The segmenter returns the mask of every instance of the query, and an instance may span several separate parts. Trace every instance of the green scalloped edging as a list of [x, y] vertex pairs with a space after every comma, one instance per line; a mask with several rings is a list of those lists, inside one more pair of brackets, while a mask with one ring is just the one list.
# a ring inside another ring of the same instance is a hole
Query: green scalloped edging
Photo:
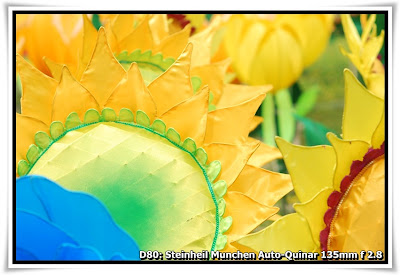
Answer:
[[30, 146], [26, 155], [27, 160], [23, 159], [18, 162], [17, 172], [20, 177], [28, 174], [36, 163], [46, 152], [50, 147], [68, 133], [81, 128], [98, 123], [105, 122], [117, 123], [143, 129], [153, 133], [167, 140], [176, 147], [188, 153], [195, 161], [202, 171], [205, 178], [216, 209], [216, 228], [211, 251], [223, 249], [226, 245], [227, 241], [227, 236], [223, 235], [230, 227], [232, 223], [232, 217], [228, 217], [222, 218], [225, 211], [226, 204], [223, 198], [227, 190], [227, 184], [223, 179], [213, 183], [220, 173], [222, 167], [219, 161], [215, 160], [207, 164], [208, 157], [206, 151], [202, 148], [197, 148], [195, 141], [191, 138], [187, 138], [182, 142], [178, 132], [173, 128], [166, 129], [165, 123], [159, 119], [155, 119], [152, 124], [146, 113], [140, 110], [136, 111], [136, 124], [134, 120], [134, 115], [132, 111], [126, 108], [122, 108], [118, 117], [113, 109], [109, 108], [104, 108], [101, 113], [94, 109], [89, 109], [85, 114], [83, 124], [80, 120], [78, 115], [73, 112], [67, 117], [65, 125], [58, 121], [53, 122], [50, 126], [50, 136], [44, 132], [40, 131], [35, 134], [35, 143]]

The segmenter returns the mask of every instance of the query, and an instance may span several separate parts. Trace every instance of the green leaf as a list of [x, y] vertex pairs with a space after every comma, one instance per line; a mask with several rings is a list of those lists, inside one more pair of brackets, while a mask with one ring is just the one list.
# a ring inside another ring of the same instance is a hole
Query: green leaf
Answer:
[[324, 145], [328, 145], [330, 144], [326, 136], [327, 132], [334, 132], [323, 125], [322, 124], [312, 120], [295, 114], [294, 116], [297, 120], [297, 121], [303, 125], [304, 129], [304, 133], [306, 144], [307, 146]]
[[261, 125], [263, 141], [268, 145], [272, 146], [276, 146], [275, 141], [276, 132], [275, 115], [274, 99], [272, 94], [267, 94], [263, 103], [262, 102], [261, 110], [263, 121]]
[[94, 27], [98, 30], [99, 30], [102, 25], [100, 21], [99, 15], [97, 14], [93, 14], [92, 19], [92, 23]]
[[191, 78], [192, 87], [194, 92], [195, 94], [199, 89], [201, 86], [202, 82], [200, 77], [194, 76], [192, 77]]
[[295, 109], [296, 114], [300, 115], [301, 116], [306, 116], [313, 108], [317, 100], [319, 92], [319, 88], [317, 86], [313, 86], [306, 91], [302, 92], [296, 104]]
[[284, 89], [277, 92], [275, 96], [275, 100], [277, 108], [278, 124], [278, 130], [279, 136], [288, 141], [292, 141], [295, 135], [296, 125], [296, 121], [293, 115], [293, 110], [294, 110], [290, 93], [288, 89]]

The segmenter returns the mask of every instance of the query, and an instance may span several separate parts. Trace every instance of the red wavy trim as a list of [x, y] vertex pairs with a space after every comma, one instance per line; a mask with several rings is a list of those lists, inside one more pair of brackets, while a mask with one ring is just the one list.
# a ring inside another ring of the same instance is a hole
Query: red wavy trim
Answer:
[[380, 148], [376, 149], [370, 148], [364, 156], [362, 161], [357, 160], [353, 162], [350, 169], [350, 173], [342, 179], [340, 187], [340, 191], [333, 191], [327, 200], [328, 210], [325, 212], [324, 219], [326, 226], [320, 233], [320, 238], [321, 248], [323, 251], [327, 251], [327, 247], [328, 239], [330, 231], [330, 226], [333, 218], [336, 212], [339, 203], [350, 186], [355, 177], [371, 162], [377, 158], [385, 154], [385, 142], [383, 142]]
[[[173, 19], [175, 21], [180, 25], [182, 29], [187, 25], [190, 23], [190, 19], [189, 21], [184, 14], [167, 14], [167, 16], [169, 19]], [[191, 35], [195, 32], [196, 28], [192, 26], [191, 29]]]

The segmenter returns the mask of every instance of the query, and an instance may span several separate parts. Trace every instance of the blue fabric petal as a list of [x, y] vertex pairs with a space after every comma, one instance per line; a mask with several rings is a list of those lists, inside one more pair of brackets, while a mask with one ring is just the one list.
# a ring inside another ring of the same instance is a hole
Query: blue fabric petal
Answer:
[[139, 249], [135, 241], [122, 229], [115, 223], [104, 205], [97, 198], [85, 193], [68, 191], [45, 177], [33, 175], [18, 178], [16, 187], [17, 197], [16, 201], [17, 209], [24, 210], [35, 214], [44, 220], [50, 222], [63, 230], [77, 242], [75, 245], [95, 248], [101, 254], [104, 259], [111, 259], [116, 253], [120, 253], [128, 260], [139, 260]]
[[63, 231], [54, 225], [38, 216], [34, 214], [19, 210], [16, 210], [16, 242], [17, 250], [26, 252], [22, 254], [17, 253], [17, 260], [25, 260], [27, 256], [27, 253], [40, 260], [54, 260], [56, 252], [61, 243], [66, 243], [77, 244], [75, 240], [74, 240]]
[[74, 245], [68, 244], [62, 244], [57, 251], [56, 258], [56, 260], [103, 260], [103, 259], [99, 252], [92, 248], [86, 247], [79, 247]]
[[16, 251], [16, 259], [19, 260], [27, 260], [25, 261], [34, 260], [38, 260], [33, 254], [26, 250], [21, 248], [17, 248]]

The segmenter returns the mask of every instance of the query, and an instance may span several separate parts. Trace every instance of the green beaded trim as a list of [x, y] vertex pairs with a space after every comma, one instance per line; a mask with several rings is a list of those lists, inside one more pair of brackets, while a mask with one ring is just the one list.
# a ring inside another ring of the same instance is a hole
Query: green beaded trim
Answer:
[[153, 133], [165, 139], [178, 148], [188, 153], [195, 161], [202, 171], [205, 178], [214, 203], [216, 208], [216, 229], [211, 249], [211, 251], [223, 249], [226, 245], [228, 237], [222, 234], [228, 230], [232, 224], [232, 217], [228, 217], [222, 218], [226, 208], [226, 204], [223, 198], [227, 191], [227, 185], [225, 181], [221, 180], [214, 182], [220, 173], [222, 167], [220, 161], [216, 160], [207, 164], [208, 156], [206, 152], [203, 148], [197, 148], [195, 141], [190, 138], [186, 138], [183, 142], [177, 131], [173, 128], [167, 128], [164, 122], [159, 119], [155, 119], [152, 124], [146, 113], [140, 110], [136, 111], [136, 124], [134, 120], [134, 115], [132, 111], [126, 108], [122, 108], [118, 117], [113, 109], [109, 108], [104, 108], [101, 113], [94, 109], [90, 109], [85, 113], [83, 122], [81, 122], [77, 113], [73, 112], [66, 119], [65, 126], [59, 121], [52, 122], [50, 126], [50, 136], [41, 131], [37, 132], [34, 139], [36, 144], [30, 146], [26, 155], [26, 160], [20, 160], [18, 164], [17, 173], [21, 176], [27, 175], [44, 153], [55, 143], [63, 137], [69, 132], [94, 124], [104, 122], [113, 122], [143, 129]]
[[136, 50], [129, 54], [127, 51], [123, 51], [117, 55], [116, 56], [117, 60], [123, 65], [125, 64], [129, 65], [132, 63], [144, 64], [153, 66], [162, 71], [166, 71], [175, 61], [175, 59], [173, 58], [166, 58], [164, 59], [162, 54], [158, 53], [154, 55], [153, 54], [151, 50], [148, 50], [143, 52], [139, 49]]

